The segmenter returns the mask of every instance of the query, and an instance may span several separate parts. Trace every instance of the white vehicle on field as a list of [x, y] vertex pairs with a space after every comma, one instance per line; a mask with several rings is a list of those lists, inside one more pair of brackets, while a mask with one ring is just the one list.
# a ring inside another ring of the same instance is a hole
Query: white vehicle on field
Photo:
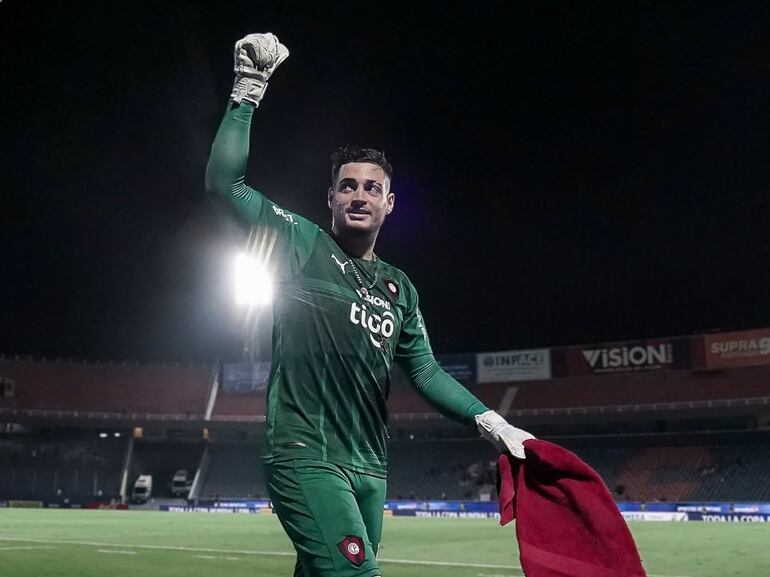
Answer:
[[146, 503], [152, 495], [152, 489], [153, 481], [151, 475], [139, 475], [133, 486], [131, 497], [132, 502], [137, 503]]
[[189, 476], [188, 471], [184, 469], [181, 469], [176, 471], [170, 483], [170, 489], [173, 496], [178, 497], [187, 497], [192, 485], [192, 480]]

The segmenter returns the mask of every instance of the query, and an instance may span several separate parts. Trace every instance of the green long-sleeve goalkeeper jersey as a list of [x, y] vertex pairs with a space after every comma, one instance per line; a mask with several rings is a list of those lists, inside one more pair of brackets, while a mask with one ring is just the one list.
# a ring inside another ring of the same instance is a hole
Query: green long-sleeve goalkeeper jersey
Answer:
[[[470, 424], [486, 407], [438, 366], [433, 355], [418, 304], [418, 292], [403, 272], [380, 259], [369, 261], [349, 256], [330, 234], [309, 221], [278, 206], [244, 183], [253, 106], [230, 103], [213, 145], [207, 172], [207, 189], [213, 193], [230, 200], [242, 218], [255, 227], [269, 249], [267, 265], [275, 280], [274, 296], [273, 357], [267, 392], [266, 461], [273, 462], [298, 458], [319, 459], [375, 475], [385, 475], [387, 466], [386, 433], [390, 372], [395, 360], [401, 365], [413, 386], [438, 410], [453, 419]], [[357, 267], [361, 279], [369, 291], [361, 291], [353, 267]]]

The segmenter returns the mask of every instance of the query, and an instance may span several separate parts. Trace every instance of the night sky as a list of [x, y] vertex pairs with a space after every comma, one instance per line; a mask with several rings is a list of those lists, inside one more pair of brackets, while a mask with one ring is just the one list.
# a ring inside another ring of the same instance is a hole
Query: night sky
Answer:
[[203, 186], [207, 156], [232, 85], [232, 45], [246, 33], [273, 31], [292, 53], [275, 74], [253, 124], [248, 182], [278, 203], [327, 227], [330, 221], [325, 201], [331, 151], [348, 141], [384, 149], [395, 170], [396, 209], [381, 233], [376, 252], [406, 272], [417, 287], [435, 351], [443, 353], [559, 345], [770, 326], [770, 7], [767, 3], [703, 2], [518, 2], [400, 3], [182, 2], [57, 2], [2, 0], [0, 4], [0, 204], [0, 352], [99, 359], [204, 360], [239, 354], [237, 316], [229, 286], [231, 259], [245, 237], [208, 199]]

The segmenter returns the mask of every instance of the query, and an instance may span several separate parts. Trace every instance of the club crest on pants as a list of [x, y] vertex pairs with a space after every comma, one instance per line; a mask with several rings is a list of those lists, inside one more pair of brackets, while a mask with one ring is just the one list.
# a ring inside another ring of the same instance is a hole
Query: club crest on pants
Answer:
[[350, 562], [357, 567], [361, 566], [366, 559], [365, 547], [362, 539], [358, 536], [348, 535], [337, 546], [340, 551], [348, 560]]

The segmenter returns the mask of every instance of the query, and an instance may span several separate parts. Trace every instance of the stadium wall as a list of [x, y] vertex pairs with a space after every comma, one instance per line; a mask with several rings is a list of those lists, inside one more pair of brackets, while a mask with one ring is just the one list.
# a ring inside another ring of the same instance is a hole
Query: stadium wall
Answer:
[[[489, 406], [522, 422], [557, 419], [568, 421], [603, 419], [608, 415], [623, 413], [622, 419], [648, 414], [687, 412], [710, 414], [749, 414], [757, 417], [757, 428], [770, 427], [770, 328], [749, 331], [560, 347], [438, 356], [440, 364]], [[213, 365], [139, 365], [135, 363], [81, 363], [69, 361], [0, 357], [0, 380], [3, 384], [3, 395], [0, 399], [0, 422], [74, 423], [123, 422], [129, 424], [149, 424], [159, 421], [172, 421], [181, 426], [198, 427], [212, 421], [217, 426], [246, 426], [264, 421], [264, 393], [267, 370], [265, 363], [224, 363], [219, 369], [223, 383], [209, 416], [206, 411]], [[394, 420], [434, 420], [440, 417], [410, 388], [397, 368], [393, 374], [389, 411]]]

